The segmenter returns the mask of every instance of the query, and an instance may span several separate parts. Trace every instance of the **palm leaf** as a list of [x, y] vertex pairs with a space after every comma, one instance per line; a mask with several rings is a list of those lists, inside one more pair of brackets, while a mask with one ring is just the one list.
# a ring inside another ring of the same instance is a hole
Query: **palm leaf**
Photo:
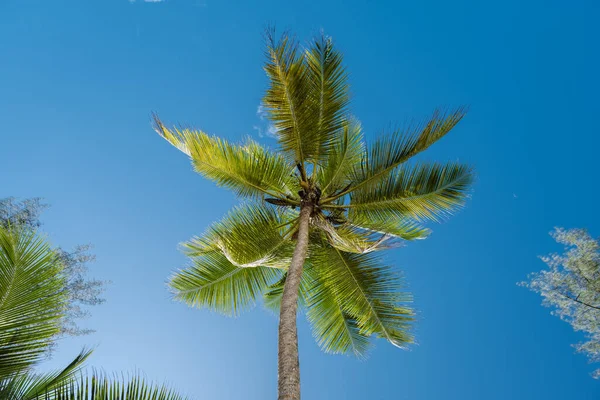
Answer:
[[440, 111], [435, 111], [432, 117], [423, 125], [403, 131], [398, 131], [379, 139], [369, 148], [364, 153], [362, 162], [354, 166], [350, 174], [352, 186], [341, 193], [331, 196], [322, 202], [327, 203], [336, 199], [361, 188], [376, 184], [389, 177], [397, 167], [419, 153], [425, 150], [448, 133], [457, 125], [467, 112], [462, 107], [448, 113], [444, 113]]
[[341, 301], [342, 297], [335, 292], [335, 286], [328, 280], [327, 271], [309, 264], [303, 277], [305, 289], [305, 306], [307, 310], [307, 318], [312, 327], [313, 335], [324, 352], [342, 354], [351, 353], [360, 358], [365, 357], [369, 346], [368, 337], [362, 333], [357, 320], [350, 315]]
[[[299, 290], [298, 304], [302, 309], [306, 309], [307, 318], [312, 327], [313, 335], [319, 345], [325, 352], [338, 354], [351, 353], [358, 357], [364, 357], [368, 348], [368, 338], [361, 334], [356, 320], [345, 312], [339, 298], [335, 294], [332, 287], [327, 281], [320, 270], [315, 267], [308, 261], [305, 265]], [[268, 288], [263, 297], [265, 307], [278, 313], [285, 283], [286, 273], [279, 280]]]
[[6, 377], [28, 368], [42, 357], [47, 350], [50, 341], [60, 330], [68, 295], [65, 290], [65, 280], [62, 274], [62, 266], [53, 251], [45, 241], [31, 230], [0, 227], [0, 377]]
[[129, 379], [123, 378], [112, 378], [97, 374], [93, 374], [89, 376], [83, 376], [64, 386], [47, 397], [40, 397], [36, 400], [144, 400], [185, 400], [186, 398], [167, 386], [153, 384], [148, 382], [143, 378], [139, 376], [135, 376]]
[[382, 266], [380, 260], [371, 253], [365, 254], [359, 254], [347, 253], [331, 247], [324, 247], [319, 251], [315, 251], [311, 258], [311, 263], [322, 272], [324, 281], [328, 282], [333, 289], [338, 301], [343, 307], [343, 311], [357, 322], [360, 334], [364, 336], [375, 335], [386, 339], [394, 345], [403, 348], [414, 340], [409, 332], [414, 313], [405, 304], [412, 299], [409, 295], [401, 291], [401, 282], [397, 275], [393, 274], [389, 268]]
[[369, 231], [359, 228], [349, 224], [343, 224], [336, 226], [324, 218], [314, 217], [312, 222], [313, 226], [322, 231], [327, 243], [335, 248], [345, 252], [358, 253], [367, 253], [373, 251], [381, 250], [389, 248], [386, 243], [390, 237], [385, 234], [373, 234]]
[[83, 350], [68, 366], [58, 371], [43, 373], [33, 373], [27, 370], [10, 376], [0, 381], [0, 398], [7, 399], [31, 400], [51, 398], [56, 395], [56, 391], [71, 383], [72, 381], [81, 370], [86, 359], [91, 355], [91, 351]]
[[346, 187], [351, 183], [349, 179], [349, 173], [352, 167], [361, 161], [364, 150], [362, 139], [363, 137], [361, 124], [354, 118], [346, 120], [343, 124], [341, 139], [336, 142], [329, 152], [327, 162], [320, 168], [317, 178], [322, 190], [322, 196], [326, 196]]
[[285, 199], [295, 194], [293, 172], [295, 167], [289, 164], [282, 156], [271, 152], [257, 143], [249, 139], [245, 145], [235, 145], [217, 137], [210, 136], [201, 131], [185, 129], [168, 129], [155, 115], [155, 128], [160, 135], [177, 148], [189, 156], [196, 171], [205, 177], [214, 181], [220, 186], [229, 188], [242, 197], [262, 197], [266, 195]]
[[410, 219], [383, 216], [379, 214], [366, 214], [352, 210], [348, 215], [348, 225], [368, 232], [381, 234], [404, 240], [413, 240], [424, 239], [430, 234], [430, 230], [421, 226]]
[[187, 269], [177, 272], [170, 280], [169, 285], [176, 299], [198, 308], [204, 307], [228, 315], [237, 315], [243, 310], [249, 308], [255, 304], [256, 297], [264, 292], [268, 286], [281, 276], [281, 270], [261, 266], [246, 268], [241, 268], [234, 265], [220, 252], [209, 252], [200, 257], [192, 258], [193, 265]]
[[389, 176], [375, 185], [364, 187], [351, 193], [350, 204], [340, 206], [334, 205], [330, 207], [342, 207], [349, 210], [349, 219], [359, 219], [368, 220], [371, 216], [376, 220], [396, 220], [400, 219], [435, 220], [451, 214], [464, 203], [467, 196], [467, 192], [473, 180], [473, 170], [468, 166], [455, 163], [450, 163], [443, 165], [437, 164], [421, 164], [411, 167], [401, 166], [394, 175]]
[[309, 120], [306, 115], [310, 109], [306, 103], [310, 101], [309, 88], [306, 79], [306, 67], [302, 53], [294, 39], [284, 34], [277, 42], [274, 37], [274, 31], [270, 30], [266, 32], [267, 46], [267, 61], [264, 68], [269, 80], [269, 86], [263, 99], [263, 104], [268, 116], [273, 122], [277, 130], [277, 136], [283, 151], [289, 154], [294, 162], [302, 163], [315, 153], [319, 143], [311, 142]]
[[311, 101], [307, 102], [311, 109], [310, 118], [312, 122], [309, 126], [313, 131], [309, 136], [315, 141], [315, 153], [311, 154], [315, 164], [325, 160], [329, 161], [329, 151], [332, 145], [340, 140], [340, 134], [346, 118], [347, 108], [349, 101], [349, 89], [346, 70], [342, 65], [343, 55], [334, 49], [332, 39], [321, 34], [305, 52], [306, 70], [306, 79], [310, 89]]
[[243, 268], [261, 266], [277, 268], [287, 268], [291, 259], [294, 243], [289, 239], [294, 228], [294, 221], [297, 217], [297, 212], [270, 207], [257, 203], [249, 203], [242, 206], [234, 208], [225, 218], [211, 226], [203, 236], [194, 238], [184, 245], [184, 250], [189, 257], [200, 256], [208, 252], [219, 251], [226, 257], [231, 264]]

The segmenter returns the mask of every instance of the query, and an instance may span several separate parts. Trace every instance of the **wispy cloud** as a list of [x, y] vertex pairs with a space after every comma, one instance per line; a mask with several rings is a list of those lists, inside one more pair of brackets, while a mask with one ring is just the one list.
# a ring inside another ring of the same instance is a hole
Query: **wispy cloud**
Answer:
[[277, 128], [271, 123], [267, 119], [267, 113], [264, 109], [264, 107], [261, 103], [257, 108], [256, 114], [262, 122], [260, 125], [254, 125], [253, 130], [257, 131], [260, 138], [265, 137], [277, 138]]
[[[165, 2], [165, 0], [140, 0], [140, 2], [149, 3], [158, 3]], [[129, 0], [130, 3], [134, 3], [137, 1], [135, 0]]]

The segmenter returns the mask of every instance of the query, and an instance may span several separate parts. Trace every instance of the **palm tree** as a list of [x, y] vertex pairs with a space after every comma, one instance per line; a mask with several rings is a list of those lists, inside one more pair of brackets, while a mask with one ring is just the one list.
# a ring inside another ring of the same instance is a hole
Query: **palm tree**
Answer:
[[109, 379], [99, 374], [82, 375], [83, 363], [92, 352], [84, 350], [64, 369], [47, 373], [35, 373], [32, 368], [44, 358], [50, 346], [61, 331], [69, 297], [66, 290], [67, 278], [58, 254], [52, 250], [46, 241], [32, 230], [25, 227], [5, 226], [0, 225], [0, 399], [12, 400], [184, 400], [181, 396], [164, 387], [152, 385], [135, 376], [130, 379]]
[[396, 131], [366, 146], [360, 123], [349, 115], [349, 88], [341, 54], [333, 48], [331, 38], [319, 37], [303, 50], [291, 37], [284, 35], [278, 41], [270, 30], [267, 34], [267, 58], [265, 69], [270, 83], [262, 102], [276, 131], [280, 149], [275, 153], [251, 140], [238, 145], [193, 129], [167, 128], [155, 114], [155, 129], [164, 138], [189, 157], [198, 173], [233, 191], [246, 201], [213, 226], [202, 236], [192, 239], [183, 246], [194, 265], [178, 272], [169, 281], [175, 297], [193, 306], [206, 307], [228, 314], [235, 314], [253, 304], [258, 295], [264, 293], [266, 305], [279, 309], [278, 399], [300, 399], [300, 387], [296, 319], [298, 302], [304, 307], [318, 343], [326, 352], [365, 354], [371, 336], [381, 337], [400, 348], [414, 341], [409, 331], [414, 312], [406, 306], [411, 296], [403, 292], [397, 275], [376, 256], [376, 251], [392, 247], [402, 241], [425, 238], [429, 231], [420, 223], [449, 215], [463, 204], [472, 178], [472, 169], [459, 163], [405, 163], [444, 136], [463, 118], [465, 111], [461, 108], [448, 112], [437, 111], [423, 124]]

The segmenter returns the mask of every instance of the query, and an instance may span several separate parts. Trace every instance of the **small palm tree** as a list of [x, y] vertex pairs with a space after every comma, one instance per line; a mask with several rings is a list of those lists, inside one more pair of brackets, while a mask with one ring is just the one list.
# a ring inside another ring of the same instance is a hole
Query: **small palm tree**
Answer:
[[196, 171], [247, 200], [201, 236], [192, 239], [183, 247], [194, 265], [175, 274], [169, 282], [175, 297], [193, 306], [206, 307], [228, 314], [235, 314], [253, 304], [259, 294], [264, 294], [266, 305], [279, 309], [279, 399], [300, 399], [300, 387], [296, 319], [298, 302], [304, 307], [318, 343], [326, 352], [365, 354], [371, 336], [381, 337], [400, 348], [414, 341], [409, 331], [414, 314], [406, 305], [410, 295], [402, 292], [399, 279], [376, 255], [376, 251], [392, 247], [401, 241], [423, 238], [429, 233], [420, 223], [451, 214], [464, 202], [473, 175], [469, 166], [453, 163], [441, 164], [405, 163], [448, 133], [465, 116], [462, 108], [447, 113], [435, 112], [426, 123], [384, 136], [367, 147], [360, 123], [348, 114], [349, 88], [341, 54], [334, 49], [330, 38], [320, 37], [303, 50], [286, 34], [278, 41], [270, 30], [267, 34], [267, 60], [265, 68], [270, 83], [262, 102], [276, 130], [281, 151], [273, 152], [251, 140], [239, 146], [197, 130], [168, 128], [155, 115], [155, 128], [161, 136], [190, 157]]
[[0, 399], [7, 400], [184, 400], [181, 396], [164, 387], [150, 385], [137, 376], [128, 380], [120, 379], [114, 380], [95, 374], [85, 377], [81, 370], [84, 362], [91, 352], [84, 350], [64, 369], [47, 373], [35, 373], [32, 368], [42, 359], [61, 330], [67, 309], [68, 294], [65, 289], [67, 283], [63, 265], [55, 251], [51, 249], [46, 241], [30, 229], [0, 225]]

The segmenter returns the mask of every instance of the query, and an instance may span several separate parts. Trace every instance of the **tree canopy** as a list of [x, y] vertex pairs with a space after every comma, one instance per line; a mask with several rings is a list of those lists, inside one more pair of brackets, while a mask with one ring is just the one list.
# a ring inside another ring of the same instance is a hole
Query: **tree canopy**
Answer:
[[[574, 330], [585, 333], [586, 341], [574, 345], [577, 351], [586, 354], [591, 362], [600, 362], [600, 241], [591, 237], [585, 229], [569, 229], [557, 228], [550, 235], [565, 248], [564, 253], [560, 254], [556, 253], [541, 257], [549, 269], [530, 274], [528, 281], [520, 283], [543, 296], [543, 304], [552, 309], [552, 314], [571, 324]], [[595, 379], [600, 378], [600, 369], [596, 369], [592, 374]]]

